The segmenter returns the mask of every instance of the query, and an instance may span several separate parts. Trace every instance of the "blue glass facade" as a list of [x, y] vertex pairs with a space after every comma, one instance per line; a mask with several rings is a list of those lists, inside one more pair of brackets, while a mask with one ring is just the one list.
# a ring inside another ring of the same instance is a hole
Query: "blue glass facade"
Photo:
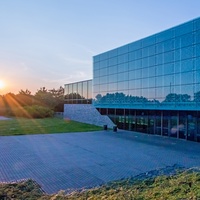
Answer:
[[101, 113], [107, 115], [117, 124], [119, 128], [153, 134], [163, 135], [197, 141], [200, 141], [200, 17], [188, 22], [159, 33], [98, 55], [93, 57], [93, 104]]
[[64, 90], [64, 99], [66, 104], [92, 104], [92, 80], [86, 80], [84, 81], [77, 82], [66, 84], [65, 83]]
[[194, 20], [140, 40], [115, 49], [101, 54], [94, 57], [93, 72], [93, 91], [94, 105], [99, 108], [123, 108], [169, 110], [200, 110], [200, 18]]

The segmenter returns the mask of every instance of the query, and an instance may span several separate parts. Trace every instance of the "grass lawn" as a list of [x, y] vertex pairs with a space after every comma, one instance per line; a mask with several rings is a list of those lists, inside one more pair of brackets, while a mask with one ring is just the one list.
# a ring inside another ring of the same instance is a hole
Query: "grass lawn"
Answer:
[[127, 200], [131, 199], [138, 200], [190, 200], [188, 199], [195, 200], [200, 199], [200, 172], [192, 172], [184, 171], [172, 176], [159, 176], [155, 178], [148, 179], [142, 180], [127, 179], [120, 181], [110, 182], [109, 184], [102, 186], [98, 188], [86, 190], [82, 192], [74, 192], [70, 195], [66, 195], [61, 192], [55, 195], [50, 195], [44, 194], [40, 191], [40, 187], [36, 184], [30, 180], [16, 184], [0, 184], [0, 196], [1, 198], [5, 193], [10, 199], [13, 195], [14, 199], [27, 199], [48, 200], [52, 199], [57, 200], [65, 199], [72, 200], [86, 200], [84, 199], [93, 200], [99, 200], [103, 199], [108, 200]]
[[56, 118], [35, 119], [15, 118], [11, 120], [0, 120], [0, 136], [20, 135], [35, 134], [40, 134], [57, 133], [78, 132], [82, 132], [93, 131], [102, 130], [102, 127], [100, 127], [88, 124], [72, 121]]

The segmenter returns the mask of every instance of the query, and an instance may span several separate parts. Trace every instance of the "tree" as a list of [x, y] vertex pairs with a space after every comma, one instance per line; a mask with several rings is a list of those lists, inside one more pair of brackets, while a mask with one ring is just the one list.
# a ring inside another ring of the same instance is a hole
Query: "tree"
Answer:
[[31, 90], [30, 92], [27, 88], [25, 91], [21, 89], [19, 92], [19, 94], [27, 95], [31, 95]]
[[196, 102], [200, 102], [200, 91], [199, 91], [195, 93], [194, 94], [194, 101]]

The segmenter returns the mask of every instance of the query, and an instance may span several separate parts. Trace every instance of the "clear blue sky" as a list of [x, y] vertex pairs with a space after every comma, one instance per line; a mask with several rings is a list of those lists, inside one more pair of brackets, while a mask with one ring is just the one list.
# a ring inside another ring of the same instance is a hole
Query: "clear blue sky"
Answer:
[[92, 78], [92, 56], [153, 34], [200, 16], [200, 0], [101, 0], [0, 0], [0, 79], [6, 83], [6, 87], [0, 90], [0, 94], [4, 94], [8, 92], [18, 93], [19, 89], [30, 89], [33, 95], [39, 88], [44, 86], [48, 89], [56, 88], [70, 82], [78, 81]]

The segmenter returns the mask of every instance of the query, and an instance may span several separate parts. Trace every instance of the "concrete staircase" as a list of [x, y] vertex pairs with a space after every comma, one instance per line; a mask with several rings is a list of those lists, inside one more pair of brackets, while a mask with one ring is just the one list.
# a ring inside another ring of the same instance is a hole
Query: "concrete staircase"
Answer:
[[111, 128], [116, 125], [111, 121], [109, 117], [105, 115], [101, 115], [96, 109], [93, 105], [89, 104], [65, 104], [64, 107], [64, 118], [80, 122], [91, 124], [99, 126], [107, 125], [109, 127], [107, 128]]

